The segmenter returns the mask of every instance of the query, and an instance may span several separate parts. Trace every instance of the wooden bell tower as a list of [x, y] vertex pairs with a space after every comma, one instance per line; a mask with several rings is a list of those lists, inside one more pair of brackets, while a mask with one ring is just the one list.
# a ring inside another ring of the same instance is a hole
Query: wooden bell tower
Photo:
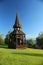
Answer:
[[14, 26], [13, 25], [14, 31], [10, 33], [10, 42], [9, 40], [10, 44], [7, 46], [10, 48], [26, 48], [26, 39], [25, 34], [26, 33], [22, 32], [22, 27], [19, 20], [18, 14], [16, 14], [16, 18]]

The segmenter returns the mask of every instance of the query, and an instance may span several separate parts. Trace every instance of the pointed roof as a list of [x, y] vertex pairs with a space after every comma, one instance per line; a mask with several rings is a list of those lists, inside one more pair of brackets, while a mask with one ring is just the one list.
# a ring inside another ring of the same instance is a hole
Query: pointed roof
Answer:
[[14, 28], [21, 28], [21, 25], [19, 20], [18, 13], [16, 13], [16, 18], [15, 23], [13, 27]]

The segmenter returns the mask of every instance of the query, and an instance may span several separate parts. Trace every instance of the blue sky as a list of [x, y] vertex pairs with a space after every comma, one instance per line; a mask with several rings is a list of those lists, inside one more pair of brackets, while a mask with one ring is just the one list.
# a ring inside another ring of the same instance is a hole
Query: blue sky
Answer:
[[27, 37], [28, 38], [32, 37], [33, 38], [37, 37], [38, 34], [42, 31], [43, 31], [43, 1], [37, 0], [0, 0], [0, 34], [2, 34], [6, 35], [11, 28], [13, 31], [13, 26], [15, 22], [16, 12], [18, 12], [18, 13], [22, 27], [22, 30], [26, 33]]

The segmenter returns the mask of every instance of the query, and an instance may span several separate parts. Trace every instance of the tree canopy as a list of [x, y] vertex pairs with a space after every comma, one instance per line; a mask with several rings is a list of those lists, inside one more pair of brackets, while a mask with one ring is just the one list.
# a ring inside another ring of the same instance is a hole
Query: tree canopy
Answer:
[[43, 33], [40, 33], [36, 39], [36, 43], [39, 48], [43, 48]]
[[13, 31], [11, 30], [9, 31], [8, 32], [8, 33], [5, 38], [5, 44], [9, 44], [9, 34]]
[[0, 44], [5, 44], [4, 35], [2, 34], [0, 34]]
[[35, 40], [31, 39], [30, 39], [28, 40], [27, 41], [27, 46], [29, 47], [33, 47], [34, 43], [35, 45]]

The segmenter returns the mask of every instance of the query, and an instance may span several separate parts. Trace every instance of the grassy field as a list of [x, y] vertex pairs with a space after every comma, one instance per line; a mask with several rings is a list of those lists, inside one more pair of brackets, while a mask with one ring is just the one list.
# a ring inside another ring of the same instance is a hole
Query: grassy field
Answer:
[[0, 48], [0, 65], [43, 65], [43, 50], [33, 49], [29, 48], [25, 49], [10, 49], [4, 48]]

